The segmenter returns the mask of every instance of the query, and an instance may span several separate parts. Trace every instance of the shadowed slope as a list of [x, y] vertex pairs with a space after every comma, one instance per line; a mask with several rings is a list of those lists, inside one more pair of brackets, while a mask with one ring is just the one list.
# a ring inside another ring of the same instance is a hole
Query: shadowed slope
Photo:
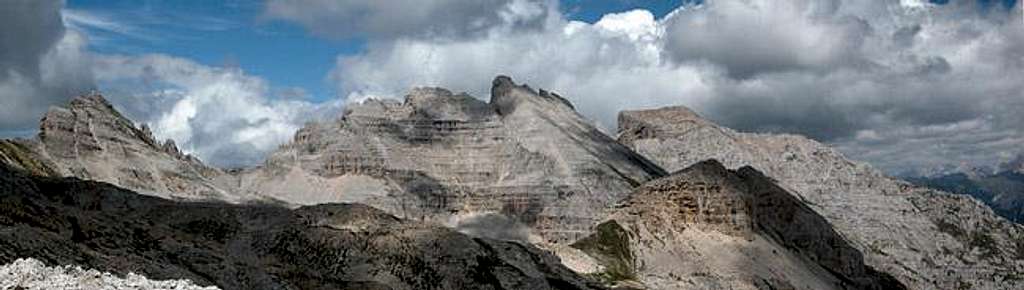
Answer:
[[556, 258], [531, 246], [466, 236], [449, 229], [402, 220], [364, 205], [332, 204], [300, 208], [295, 210], [269, 205], [244, 206], [213, 203], [181, 203], [137, 194], [103, 183], [73, 179], [36, 177], [2, 166], [0, 170], [0, 264], [10, 263], [18, 258], [32, 257], [53, 265], [77, 265], [120, 274], [131, 272], [143, 274], [152, 279], [188, 279], [202, 285], [212, 284], [228, 289], [589, 289], [586, 281], [559, 264]]

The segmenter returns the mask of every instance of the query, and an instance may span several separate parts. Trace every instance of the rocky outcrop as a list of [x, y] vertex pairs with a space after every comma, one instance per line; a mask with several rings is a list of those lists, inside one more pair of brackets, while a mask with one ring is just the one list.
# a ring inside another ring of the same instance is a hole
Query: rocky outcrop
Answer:
[[147, 127], [139, 128], [113, 108], [101, 95], [94, 93], [72, 99], [66, 107], [52, 107], [42, 119], [37, 138], [32, 140], [7, 140], [0, 142], [0, 162], [39, 174], [54, 176], [71, 176], [92, 180], [109, 182], [148, 194], [168, 198], [192, 200], [218, 200], [237, 202], [254, 198], [238, 196], [227, 188], [216, 184], [215, 180], [223, 174], [220, 170], [203, 165], [198, 159], [183, 153], [169, 140], [163, 143], [157, 142]]
[[619, 140], [669, 170], [679, 170], [708, 159], [718, 159], [728, 168], [753, 167], [799, 198], [834, 227], [839, 234], [847, 238], [855, 249], [863, 253], [868, 265], [893, 276], [911, 289], [1011, 289], [1024, 287], [1024, 257], [1021, 253], [1024, 237], [1021, 227], [996, 216], [990, 210], [973, 199], [918, 187], [886, 176], [866, 165], [849, 161], [832, 148], [800, 136], [741, 133], [715, 125], [682, 106], [658, 109], [622, 112], [619, 117], [620, 127]]
[[862, 253], [853, 247], [847, 239], [835, 231], [828, 222], [798, 199], [752, 168], [746, 166], [738, 171], [728, 170], [716, 161], [709, 160], [638, 187], [609, 220], [595, 228], [595, 234], [572, 245], [594, 256], [606, 267], [603, 277], [612, 280], [638, 280], [651, 289], [904, 289], [903, 285], [890, 276], [865, 265]]
[[310, 124], [299, 131], [293, 141], [272, 154], [263, 167], [240, 174], [240, 186], [244, 191], [302, 204], [343, 201], [366, 203], [402, 217], [446, 222], [454, 217], [490, 213], [507, 216], [534, 229], [547, 242], [567, 242], [583, 237], [590, 226], [604, 217], [604, 209], [625, 197], [633, 187], [665, 173], [661, 169], [602, 133], [580, 116], [566, 100], [552, 93], [536, 91], [526, 86], [515, 85], [508, 77], [497, 77], [493, 84], [491, 101], [487, 103], [465, 94], [457, 94], [438, 88], [414, 89], [403, 101], [371, 100], [349, 106], [338, 121]]
[[226, 289], [593, 289], [588, 281], [560, 265], [554, 256], [528, 245], [467, 236], [450, 229], [400, 219], [364, 205], [330, 204], [292, 209], [269, 205], [233, 205], [222, 203], [184, 203], [136, 194], [108, 184], [71, 178], [52, 178], [32, 176], [0, 165], [0, 264], [12, 263], [20, 258], [31, 257], [52, 265], [74, 265], [120, 275], [132, 272], [157, 280], [186, 279], [203, 286], [214, 285]]
[[154, 281], [133, 273], [129, 273], [123, 278], [114, 275], [93, 270], [84, 270], [80, 267], [63, 266], [49, 267], [36, 259], [19, 259], [9, 264], [0, 265], [0, 289], [23, 289], [27, 290], [40, 289], [101, 289], [124, 290], [133, 289], [156, 290], [170, 289], [187, 290], [215, 290], [217, 287], [199, 287], [186, 280], [176, 280]]

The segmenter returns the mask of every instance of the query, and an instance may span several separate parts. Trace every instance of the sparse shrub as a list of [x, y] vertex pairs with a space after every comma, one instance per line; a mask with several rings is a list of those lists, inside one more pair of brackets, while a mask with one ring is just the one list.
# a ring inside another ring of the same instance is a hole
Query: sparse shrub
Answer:
[[596, 275], [601, 279], [607, 282], [633, 280], [637, 280], [637, 261], [631, 250], [629, 234], [617, 223], [613, 221], [609, 221], [596, 226], [594, 234], [579, 241], [570, 246], [581, 250], [589, 254], [599, 261], [605, 267], [605, 271]]
[[977, 248], [982, 250], [982, 258], [990, 258], [996, 256], [998, 253], [998, 248], [996, 243], [994, 239], [988, 233], [977, 231], [972, 234], [969, 246], [973, 248]]

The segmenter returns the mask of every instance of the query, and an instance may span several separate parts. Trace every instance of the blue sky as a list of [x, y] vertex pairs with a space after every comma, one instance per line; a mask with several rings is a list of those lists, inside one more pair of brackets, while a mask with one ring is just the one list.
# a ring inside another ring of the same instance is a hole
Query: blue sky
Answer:
[[[149, 53], [158, 53], [187, 58], [210, 66], [238, 66], [247, 73], [265, 78], [277, 89], [302, 88], [316, 101], [337, 97], [332, 86], [325, 81], [325, 76], [335, 65], [335, 59], [340, 55], [350, 55], [363, 51], [366, 41], [360, 39], [332, 40], [314, 36], [298, 25], [278, 20], [269, 20], [263, 14], [263, 1], [203, 1], [195, 0], [173, 1], [147, 0], [69, 0], [66, 7], [71, 11], [115, 21], [119, 25], [128, 27], [104, 29], [96, 27], [87, 27], [92, 50], [102, 53], [135, 55]], [[568, 19], [593, 23], [605, 14], [645, 8], [660, 18], [688, 0], [562, 0], [561, 9]]]

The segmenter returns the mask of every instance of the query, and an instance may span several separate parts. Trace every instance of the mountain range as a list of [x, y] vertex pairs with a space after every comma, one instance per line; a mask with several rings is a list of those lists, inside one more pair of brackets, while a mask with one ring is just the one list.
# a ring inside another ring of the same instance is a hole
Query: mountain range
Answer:
[[309, 123], [256, 167], [228, 170], [211, 167], [178, 149], [172, 141], [158, 142], [146, 126], [135, 126], [98, 93], [77, 97], [65, 107], [51, 109], [43, 118], [37, 138], [0, 141], [0, 265], [31, 257], [49, 265], [76, 265], [125, 276], [129, 272], [160, 280], [186, 279], [199, 285], [235, 289], [777, 289], [1016, 289], [1024, 286], [1024, 228], [1001, 217], [974, 198], [926, 188], [887, 176], [866, 165], [848, 160], [828, 146], [800, 136], [741, 133], [717, 125], [682, 107], [621, 112], [618, 136], [608, 136], [575, 111], [574, 105], [558, 94], [514, 83], [508, 76], [494, 78], [489, 101], [439, 88], [414, 88], [402, 101], [372, 100], [350, 105], [338, 119]]

